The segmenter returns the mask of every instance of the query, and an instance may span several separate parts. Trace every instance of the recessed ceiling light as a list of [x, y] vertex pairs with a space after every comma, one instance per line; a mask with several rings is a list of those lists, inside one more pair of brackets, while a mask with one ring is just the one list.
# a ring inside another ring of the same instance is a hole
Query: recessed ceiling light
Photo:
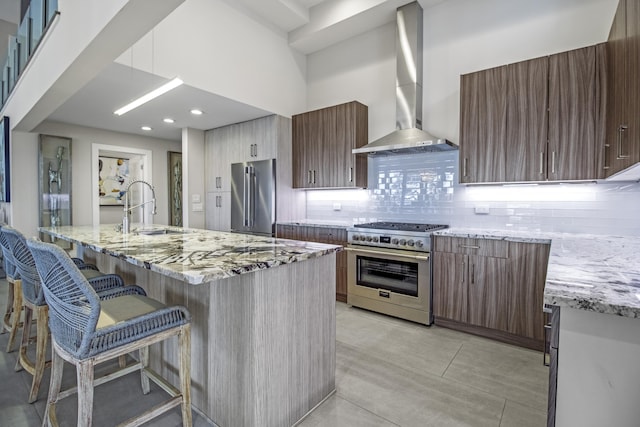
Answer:
[[151, 131], [152, 129], [151, 127], [147, 126], [142, 126], [141, 129], [145, 131]]
[[176, 77], [167, 83], [156, 89], [146, 94], [121, 108], [113, 112], [117, 115], [122, 115], [165, 93], [183, 84], [182, 80]]
[[164, 117], [163, 122], [171, 124], [175, 122], [175, 120], [171, 118], [165, 118]]
[[203, 111], [199, 109], [191, 109], [190, 112], [191, 114], [196, 115], [202, 115], [203, 113]]

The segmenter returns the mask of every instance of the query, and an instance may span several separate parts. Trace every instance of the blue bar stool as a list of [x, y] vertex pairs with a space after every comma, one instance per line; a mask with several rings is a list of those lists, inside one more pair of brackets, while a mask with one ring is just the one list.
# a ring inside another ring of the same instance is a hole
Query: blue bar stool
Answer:
[[[35, 262], [31, 253], [26, 244], [25, 237], [17, 230], [8, 226], [3, 226], [0, 230], [11, 250], [17, 271], [20, 276], [24, 318], [19, 355], [16, 364], [16, 372], [23, 368], [33, 376], [29, 399], [29, 403], [36, 401], [44, 370], [48, 366], [45, 360], [49, 332], [48, 323], [48, 307], [45, 300]], [[89, 278], [86, 271], [81, 272], [98, 294], [101, 299], [107, 299], [123, 295], [146, 295], [143, 289], [137, 286], [125, 286], [120, 276], [113, 274], [107, 274], [93, 275], [96, 270], [89, 268]], [[36, 322], [36, 348], [35, 361], [30, 360], [26, 353], [30, 341], [32, 321], [35, 316]], [[76, 265], [85, 266], [83, 262], [72, 259]]]
[[[139, 295], [127, 295], [101, 301], [95, 291], [62, 249], [58, 246], [29, 239], [26, 244], [32, 252], [41, 281], [46, 302], [49, 307], [49, 321], [53, 351], [51, 381], [48, 400], [44, 416], [44, 424], [57, 425], [55, 410], [57, 401], [73, 393], [78, 392], [78, 426], [88, 426], [92, 425], [93, 387], [139, 369], [141, 375], [142, 390], [145, 395], [150, 391], [149, 378], [172, 395], [167, 401], [124, 423], [123, 425], [139, 425], [152, 419], [177, 406], [181, 406], [183, 427], [192, 426], [190, 393], [191, 337], [190, 313], [182, 306], [167, 306], [158, 301]], [[179, 384], [178, 390], [148, 367], [149, 356], [148, 346], [174, 336], [178, 336]], [[139, 351], [139, 362], [121, 369], [118, 373], [94, 379], [94, 365], [134, 351]], [[64, 360], [76, 366], [77, 389], [61, 391], [62, 370]]]

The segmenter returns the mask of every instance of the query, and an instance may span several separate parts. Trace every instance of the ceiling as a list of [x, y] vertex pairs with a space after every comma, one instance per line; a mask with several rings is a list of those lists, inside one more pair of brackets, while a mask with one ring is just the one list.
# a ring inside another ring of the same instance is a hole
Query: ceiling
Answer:
[[[47, 119], [53, 121], [177, 141], [181, 140], [181, 129], [186, 127], [205, 130], [262, 117], [272, 113], [221, 96], [183, 85], [121, 116], [113, 115], [114, 110], [163, 84], [166, 80], [158, 76], [113, 63], [104, 70], [92, 81], [76, 93]], [[395, 9], [409, 0], [222, 0], [277, 31], [288, 34], [291, 47], [303, 53], [308, 54], [367, 31], [391, 21], [395, 18]], [[188, 111], [193, 108], [200, 108], [206, 113], [201, 116], [192, 116]], [[423, 7], [445, 0], [420, 0]], [[174, 118], [175, 123], [169, 124], [161, 122], [164, 117]], [[0, 4], [12, 3], [20, 0], [1, 0]], [[140, 126], [150, 126], [153, 131], [143, 131]]]

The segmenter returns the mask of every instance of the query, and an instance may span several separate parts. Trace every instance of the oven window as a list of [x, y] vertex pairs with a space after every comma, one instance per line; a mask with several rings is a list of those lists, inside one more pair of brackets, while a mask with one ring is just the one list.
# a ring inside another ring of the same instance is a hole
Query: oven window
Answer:
[[356, 266], [357, 268], [357, 285], [378, 289], [382, 289], [410, 296], [418, 296], [418, 262], [392, 261], [378, 258], [374, 258], [362, 256], [357, 256]]

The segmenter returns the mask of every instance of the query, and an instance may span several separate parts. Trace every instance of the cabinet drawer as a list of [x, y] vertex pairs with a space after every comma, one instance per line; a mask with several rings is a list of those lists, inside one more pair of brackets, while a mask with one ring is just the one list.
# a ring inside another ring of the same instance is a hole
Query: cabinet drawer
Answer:
[[508, 258], [508, 249], [509, 245], [507, 241], [492, 239], [464, 238], [460, 237], [438, 236], [434, 236], [433, 245], [432, 249], [436, 252], [445, 252], [466, 254], [473, 255], [503, 258]]

